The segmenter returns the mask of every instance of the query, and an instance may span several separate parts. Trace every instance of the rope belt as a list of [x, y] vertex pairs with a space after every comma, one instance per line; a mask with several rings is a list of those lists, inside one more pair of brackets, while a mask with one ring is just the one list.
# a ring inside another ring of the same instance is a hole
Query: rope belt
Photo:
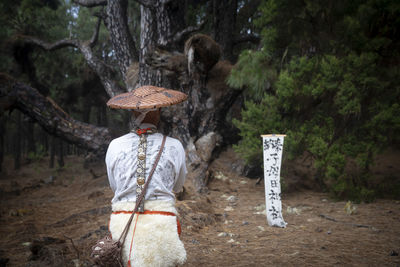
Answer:
[[[134, 236], [138, 219], [139, 215], [143, 214], [146, 215], [160, 215], [171, 216], [175, 216], [177, 215], [171, 212], [161, 211], [154, 211], [146, 210], [143, 212], [138, 212], [134, 213], [137, 214], [134, 226], [131, 243], [130, 248], [129, 258], [127, 267], [131, 267], [131, 259], [133, 240]], [[132, 214], [132, 211], [115, 211], [111, 213], [114, 214]], [[181, 226], [177, 216], [176, 220], [177, 222], [177, 228], [178, 234], [180, 237], [181, 233]]]

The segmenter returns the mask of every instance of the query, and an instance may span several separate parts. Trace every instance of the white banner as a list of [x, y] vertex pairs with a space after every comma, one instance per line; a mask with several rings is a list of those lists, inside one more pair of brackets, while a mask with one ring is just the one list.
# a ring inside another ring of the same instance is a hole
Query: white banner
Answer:
[[282, 216], [281, 193], [280, 177], [281, 161], [282, 157], [283, 143], [285, 135], [262, 135], [263, 141], [264, 174], [265, 191], [266, 203], [266, 209], [267, 221], [270, 226], [282, 227], [286, 227], [286, 223]]

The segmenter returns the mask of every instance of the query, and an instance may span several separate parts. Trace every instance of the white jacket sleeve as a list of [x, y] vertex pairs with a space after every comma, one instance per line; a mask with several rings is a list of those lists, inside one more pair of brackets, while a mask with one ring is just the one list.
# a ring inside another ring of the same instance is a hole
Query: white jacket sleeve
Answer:
[[187, 172], [186, 165], [186, 161], [185, 152], [182, 145], [179, 143], [180, 144], [179, 149], [179, 164], [177, 169], [180, 170], [176, 174], [175, 184], [173, 190], [175, 193], [179, 193], [182, 189], [186, 178]]
[[112, 142], [111, 142], [108, 148], [106, 155], [105, 160], [107, 171], [108, 178], [110, 186], [113, 192], [115, 192], [116, 188], [116, 184], [113, 171], [114, 169], [114, 162], [115, 162], [113, 150]]

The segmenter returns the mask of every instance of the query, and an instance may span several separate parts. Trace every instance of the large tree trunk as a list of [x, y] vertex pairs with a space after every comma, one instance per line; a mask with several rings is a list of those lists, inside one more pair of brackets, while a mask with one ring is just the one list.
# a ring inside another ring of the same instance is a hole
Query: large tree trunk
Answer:
[[161, 74], [154, 70], [149, 67], [145, 62], [147, 55], [156, 47], [157, 41], [157, 24], [155, 15], [153, 9], [148, 7], [141, 6], [141, 25], [140, 44], [139, 67], [139, 86], [144, 85], [150, 85], [161, 86]]
[[106, 10], [107, 16], [105, 20], [105, 24], [109, 32], [111, 37], [110, 39], [115, 52], [121, 75], [124, 81], [126, 81], [126, 76], [127, 70], [133, 61], [138, 61], [137, 50], [133, 39], [131, 35], [128, 27], [127, 18], [127, 10], [128, 0], [111, 0], [107, 2], [107, 6]]
[[[157, 52], [158, 59], [151, 59], [155, 54], [156, 46], [164, 48], [177, 48], [172, 44], [168, 43], [171, 34], [182, 31], [182, 23], [177, 25], [178, 17], [183, 17], [178, 6], [169, 3], [165, 4], [160, 4], [155, 11], [142, 5], [141, 43], [140, 72], [141, 84], [152, 84], [180, 90], [188, 94], [188, 100], [178, 105], [162, 109], [161, 129], [165, 133], [180, 140], [186, 149], [189, 174], [189, 179], [197, 192], [207, 192], [206, 184], [208, 167], [213, 158], [212, 153], [216, 151], [216, 147], [222, 142], [222, 132], [226, 127], [225, 115], [229, 114], [230, 108], [241, 92], [232, 90], [226, 86], [225, 80], [230, 71], [231, 65], [227, 63], [221, 63], [214, 67], [214, 74], [208, 75], [208, 79], [190, 79], [185, 65], [185, 71], [181, 72], [182, 66], [170, 68], [174, 63], [167, 60], [175, 61], [176, 57], [169, 55], [164, 56], [159, 54], [168, 52]], [[153, 32], [157, 28], [157, 35]], [[173, 69], [176, 73], [170, 74]], [[146, 64], [151, 64], [152, 68]]]
[[1, 105], [0, 109], [4, 110], [12, 108], [16, 108], [39, 123], [45, 130], [51, 134], [58, 136], [69, 142], [80, 146], [89, 150], [104, 154], [108, 145], [112, 138], [109, 129], [95, 126], [78, 121], [72, 118], [67, 114], [49, 98], [45, 98], [35, 89], [25, 84], [15, 81], [11, 77], [4, 75], [0, 75], [0, 85]]
[[215, 40], [221, 45], [222, 49], [222, 58], [233, 62], [233, 52], [235, 33], [236, 22], [237, 6], [237, 0], [212, 0], [213, 16], [213, 36]]

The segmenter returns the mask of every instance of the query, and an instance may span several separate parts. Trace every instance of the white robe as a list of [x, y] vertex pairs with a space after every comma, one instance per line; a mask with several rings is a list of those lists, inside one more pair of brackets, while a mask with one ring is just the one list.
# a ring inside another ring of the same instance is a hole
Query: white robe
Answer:
[[[136, 220], [136, 215], [132, 222], [123, 247], [123, 259], [126, 266], [130, 253], [132, 267], [163, 267], [181, 265], [186, 261], [186, 252], [177, 232], [177, 216], [172, 216], [153, 214], [141, 214], [138, 219], [133, 240], [132, 235]], [[134, 133], [129, 133], [112, 141], [109, 146], [106, 157], [106, 161], [108, 177], [111, 188], [114, 192], [114, 196], [112, 200], [112, 211], [131, 211], [135, 208], [136, 194], [136, 183], [137, 151], [140, 137]], [[182, 144], [176, 139], [168, 137], [159, 162], [147, 189], [145, 197], [145, 210], [165, 211], [177, 214], [175, 207], [175, 197], [174, 192], [178, 192], [182, 189], [187, 173], [185, 161], [185, 154]], [[162, 142], [162, 134], [156, 133], [148, 135], [147, 143], [145, 177], [147, 178], [152, 167]], [[118, 239], [131, 215], [127, 213], [111, 214], [109, 228], [114, 240]], [[148, 128], [154, 125], [142, 124], [140, 128]]]

